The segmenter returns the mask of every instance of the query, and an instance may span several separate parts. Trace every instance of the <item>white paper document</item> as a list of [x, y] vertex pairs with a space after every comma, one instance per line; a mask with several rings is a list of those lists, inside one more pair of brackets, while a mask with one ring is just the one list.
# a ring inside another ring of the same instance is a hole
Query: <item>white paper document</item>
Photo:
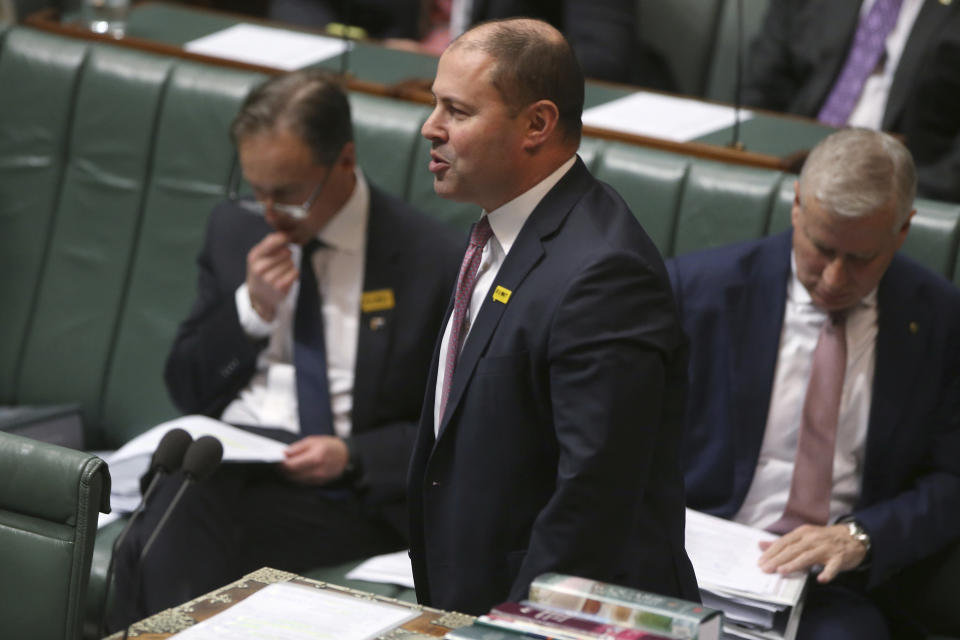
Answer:
[[297, 31], [247, 24], [238, 24], [186, 43], [183, 48], [189, 52], [281, 69], [289, 71], [310, 65], [343, 53], [350, 44], [340, 39], [304, 33]]
[[[639, 91], [628, 96], [585, 110], [582, 119], [584, 125], [632, 134], [681, 142], [685, 142], [733, 125], [735, 120], [735, 112], [732, 107], [654, 93]], [[752, 118], [752, 111], [740, 109], [740, 121]]]
[[792, 606], [799, 600], [807, 574], [784, 576], [775, 573], [765, 573], [756, 565], [761, 554], [758, 542], [778, 539], [775, 534], [688, 509], [686, 513], [686, 549], [693, 565], [701, 589], [721, 590], [759, 598], [769, 602]]
[[357, 566], [345, 576], [349, 579], [398, 585], [414, 589], [414, 585], [411, 562], [408, 553], [406, 550], [382, 555], [372, 557]]
[[171, 637], [183, 640], [365, 640], [374, 638], [419, 615], [417, 611], [381, 602], [333, 593], [307, 586], [278, 582], [264, 588], [218, 614]]
[[[115, 452], [104, 457], [111, 473], [111, 507], [114, 512], [128, 513], [134, 510], [141, 500], [139, 478], [147, 471], [153, 454], [164, 435], [173, 428], [182, 428], [195, 439], [205, 435], [215, 436], [223, 444], [223, 461], [228, 462], [254, 462], [275, 463], [284, 459], [284, 451], [288, 445], [272, 439], [251, 433], [205, 416], [189, 415], [159, 425], [136, 437]], [[107, 524], [108, 520], [104, 518], [99, 521], [99, 527]]]

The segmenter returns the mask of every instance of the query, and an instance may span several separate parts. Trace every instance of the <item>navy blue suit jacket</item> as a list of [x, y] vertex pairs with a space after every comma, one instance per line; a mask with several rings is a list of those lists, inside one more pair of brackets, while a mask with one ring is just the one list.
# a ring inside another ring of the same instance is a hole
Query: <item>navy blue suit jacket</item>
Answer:
[[[908, 38], [894, 75], [881, 125], [881, 129], [902, 135], [916, 162], [920, 195], [931, 198], [960, 201], [960, 4], [925, 0]], [[858, 25], [861, 0], [771, 0], [761, 29], [751, 48], [744, 80], [743, 101], [748, 105], [816, 117], [841, 71]]]
[[434, 359], [410, 472], [411, 550], [419, 600], [433, 606], [477, 614], [502, 601], [526, 598], [531, 580], [548, 570], [569, 573], [675, 596], [698, 600], [695, 578], [684, 548], [684, 504], [679, 452], [686, 363], [685, 346], [661, 257], [622, 199], [613, 190], [593, 179], [580, 159], [531, 213], [490, 288], [510, 291], [508, 301], [486, 297], [460, 355], [439, 437], [435, 439], [433, 413], [438, 355]]
[[[870, 533], [873, 545], [867, 586], [876, 586], [897, 571], [937, 551], [960, 536], [960, 290], [907, 257], [896, 255], [878, 287], [878, 332], [876, 340], [876, 364], [860, 497], [852, 513]], [[787, 232], [767, 239], [678, 257], [667, 264], [691, 349], [684, 460], [688, 506], [729, 519], [739, 510], [753, 478], [765, 429], [780, 338], [790, 266], [791, 234]]]

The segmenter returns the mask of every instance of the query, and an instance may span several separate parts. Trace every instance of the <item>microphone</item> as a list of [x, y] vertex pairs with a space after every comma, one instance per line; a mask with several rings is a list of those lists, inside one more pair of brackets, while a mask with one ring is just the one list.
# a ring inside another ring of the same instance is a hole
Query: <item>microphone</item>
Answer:
[[[134, 586], [138, 588], [140, 569], [144, 559], [149, 552], [154, 542], [178, 503], [186, 489], [192, 484], [203, 480], [212, 475], [219, 466], [222, 459], [223, 449], [221, 442], [215, 437], [207, 435], [199, 438], [188, 446], [183, 456], [182, 468], [185, 478], [171, 502], [166, 508], [156, 527], [142, 549], [135, 566], [135, 573]], [[127, 638], [131, 627], [127, 625], [124, 629], [123, 640]]]
[[145, 476], [150, 478], [147, 489], [143, 493], [142, 499], [113, 543], [111, 555], [106, 574], [105, 593], [100, 615], [100, 636], [105, 635], [106, 614], [113, 577], [115, 570], [114, 560], [117, 550], [127, 535], [135, 521], [139, 518], [159, 484], [160, 477], [170, 474], [180, 468], [187, 450], [193, 442], [192, 436], [182, 428], [173, 428], [166, 433], [160, 441], [151, 459], [151, 463]]
[[173, 499], [167, 508], [141, 552], [139, 559], [140, 563], [148, 553], [152, 545], [187, 488], [192, 484], [203, 480], [210, 476], [219, 466], [222, 459], [223, 449], [221, 442], [215, 437], [207, 435], [199, 438], [189, 446], [184, 454], [182, 468], [185, 478]]
[[734, 149], [742, 151], [746, 148], [740, 138], [741, 112], [742, 103], [743, 43], [743, 0], [737, 0], [737, 13], [736, 46], [735, 83], [734, 122], [732, 136], [732, 140], [729, 146]]

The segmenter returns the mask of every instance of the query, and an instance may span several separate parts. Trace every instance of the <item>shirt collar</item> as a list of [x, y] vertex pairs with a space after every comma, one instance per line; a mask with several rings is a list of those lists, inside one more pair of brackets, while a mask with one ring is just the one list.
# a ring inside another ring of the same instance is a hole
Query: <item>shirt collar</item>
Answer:
[[319, 232], [316, 237], [325, 245], [341, 251], [352, 252], [358, 252], [362, 250], [365, 244], [369, 209], [369, 188], [361, 170], [358, 167], [355, 171], [356, 181], [353, 191], [341, 208]]
[[508, 254], [525, 222], [536, 207], [549, 191], [554, 187], [573, 165], [577, 157], [575, 153], [547, 177], [527, 191], [491, 212], [482, 212], [487, 216], [495, 237], [503, 249], [504, 255]]
[[[795, 252], [791, 249], [791, 277], [788, 284], [787, 299], [792, 302], [802, 305], [808, 305], [822, 311], [814, 305], [809, 292], [799, 279], [797, 273]], [[877, 293], [878, 287], [876, 287], [861, 299], [855, 307], [857, 309], [876, 307]]]

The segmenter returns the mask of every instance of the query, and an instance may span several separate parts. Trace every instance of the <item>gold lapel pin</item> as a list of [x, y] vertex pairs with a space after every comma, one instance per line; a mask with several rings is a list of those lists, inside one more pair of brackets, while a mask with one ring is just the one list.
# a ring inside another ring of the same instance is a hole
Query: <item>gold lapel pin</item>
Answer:
[[381, 329], [385, 327], [386, 321], [383, 316], [375, 316], [370, 319], [369, 326], [372, 331], [376, 331]]
[[[909, 324], [909, 331], [913, 334], [917, 334], [919, 330], [919, 326], [917, 322], [913, 321], [912, 320]], [[941, 0], [941, 2], [949, 2], [949, 0]]]

